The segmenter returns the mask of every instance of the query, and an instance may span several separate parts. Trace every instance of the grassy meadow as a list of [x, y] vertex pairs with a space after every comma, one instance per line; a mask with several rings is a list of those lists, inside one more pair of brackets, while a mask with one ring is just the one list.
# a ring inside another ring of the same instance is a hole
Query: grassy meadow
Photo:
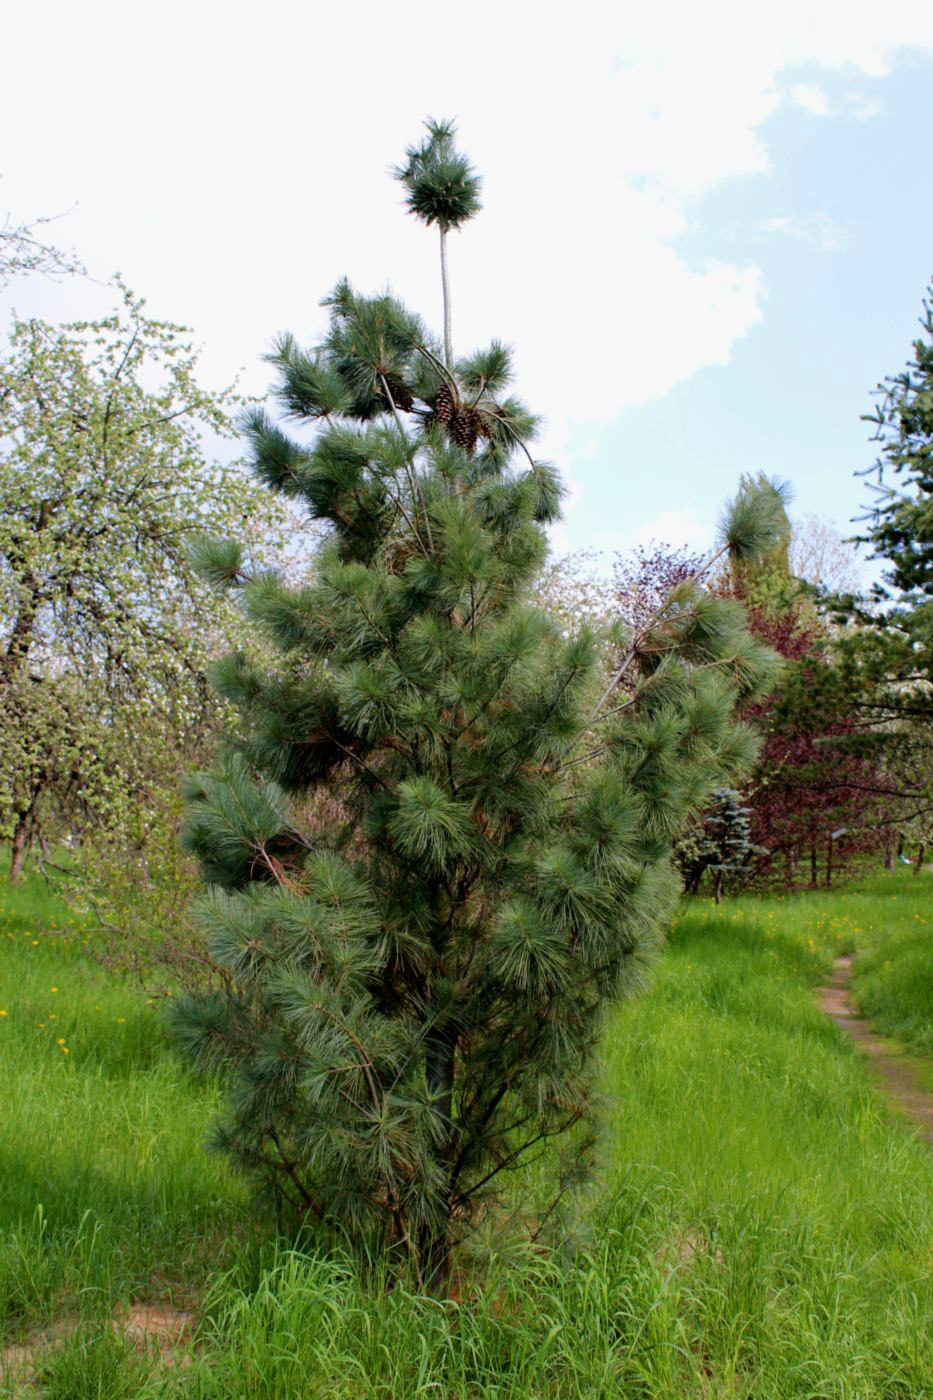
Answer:
[[[159, 1005], [90, 960], [89, 935], [34, 876], [20, 888], [0, 887], [0, 1349], [6, 1348], [0, 1394], [82, 1400], [139, 1397], [289, 1400], [293, 1397], [592, 1397], [903, 1400], [933, 1395], [933, 1195], [930, 1152], [881, 1098], [847, 1038], [816, 1008], [815, 991], [838, 953], [856, 950], [856, 997], [882, 1028], [933, 1051], [928, 883], [901, 871], [873, 877], [855, 890], [686, 904], [646, 995], [617, 1009], [606, 1028], [602, 1065], [606, 1128], [597, 1177], [566, 1217], [563, 1241], [545, 1249], [498, 1223], [490, 1248], [465, 1259], [451, 1300], [441, 1302], [361, 1279], [333, 1241], [273, 1241], [267, 1226], [251, 1217], [238, 1182], [199, 1146], [220, 1087], [194, 1079], [177, 1064], [161, 1028]], [[194, 1328], [181, 1348], [141, 1351], [118, 1320], [143, 1303], [191, 1312]], [[513, 1184], [517, 1217], [532, 1218], [544, 1187], [545, 1163]]]

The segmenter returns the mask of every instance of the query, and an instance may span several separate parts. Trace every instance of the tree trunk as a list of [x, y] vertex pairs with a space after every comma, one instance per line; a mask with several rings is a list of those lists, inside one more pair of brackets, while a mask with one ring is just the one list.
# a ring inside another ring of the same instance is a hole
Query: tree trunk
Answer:
[[715, 877], [714, 888], [714, 898], [717, 905], [722, 904], [723, 890], [723, 876], [722, 872], [717, 872]]
[[453, 361], [450, 294], [447, 255], [447, 229], [440, 224], [440, 246], [442, 281], [445, 363], [449, 371], [453, 369]]
[[[0, 661], [0, 681], [8, 682], [13, 679], [21, 666], [25, 665], [32, 645], [36, 620], [42, 601], [40, 585], [34, 573], [27, 565], [19, 549], [14, 546], [8, 550], [8, 563], [12, 566], [18, 587], [19, 600], [17, 614], [12, 627], [5, 654]], [[46, 530], [53, 510], [48, 501], [43, 501], [33, 527], [36, 534]]]
[[796, 851], [794, 847], [789, 847], [785, 854], [785, 876], [784, 883], [787, 888], [791, 888], [794, 883], [796, 868]]
[[810, 887], [815, 889], [818, 888], [818, 864], [817, 845], [815, 840], [812, 840], [810, 846], [810, 862], [811, 872]]
[[435, 1112], [448, 1131], [451, 1117], [454, 1076], [454, 1046], [447, 1035], [428, 1032], [425, 1039], [426, 1051], [426, 1075], [428, 1090], [435, 1103]]
[[28, 808], [18, 813], [12, 841], [11, 852], [10, 883], [15, 885], [21, 878], [29, 845], [29, 840], [32, 818], [37, 798], [37, 794]]
[[827, 849], [825, 879], [825, 884], [827, 888], [832, 888], [833, 850], [834, 843], [831, 837], [827, 839]]
[[895, 867], [895, 854], [893, 844], [889, 843], [885, 849], [884, 868], [887, 870], [893, 870]]
[[915, 875], [919, 873], [923, 866], [925, 855], [925, 844], [921, 843], [918, 849], [913, 872]]
[[427, 1291], [439, 1298], [446, 1296], [451, 1272], [451, 1256], [448, 1221], [433, 1226], [425, 1226], [420, 1239], [420, 1264], [422, 1284]]
[[[436, 1151], [441, 1169], [449, 1181], [450, 1165], [447, 1149], [451, 1128], [455, 1071], [456, 1035], [442, 1027], [429, 1030], [425, 1037], [425, 1071], [427, 1087], [443, 1138]], [[420, 1266], [424, 1286], [439, 1297], [446, 1291], [450, 1270], [449, 1198], [443, 1219], [435, 1223], [426, 1223], [419, 1239]]]

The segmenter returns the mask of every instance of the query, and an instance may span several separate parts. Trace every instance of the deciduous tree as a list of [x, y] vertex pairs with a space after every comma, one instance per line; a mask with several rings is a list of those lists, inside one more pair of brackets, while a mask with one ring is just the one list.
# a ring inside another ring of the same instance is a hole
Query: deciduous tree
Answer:
[[184, 744], [218, 708], [205, 680], [208, 650], [219, 641], [227, 611], [202, 586], [189, 563], [188, 547], [199, 533], [237, 527], [255, 539], [256, 522], [268, 520], [268, 505], [238, 467], [221, 465], [206, 454], [202, 434], [230, 436], [231, 394], [207, 392], [197, 380], [195, 355], [182, 328], [146, 317], [142, 303], [124, 290], [121, 308], [105, 321], [56, 327], [37, 321], [17, 321], [0, 367], [0, 833], [13, 841], [13, 878], [19, 873], [29, 834], [44, 805], [81, 803], [85, 814], [109, 821], [131, 792], [133, 804], [145, 802], [143, 736], [162, 735], [158, 761]]

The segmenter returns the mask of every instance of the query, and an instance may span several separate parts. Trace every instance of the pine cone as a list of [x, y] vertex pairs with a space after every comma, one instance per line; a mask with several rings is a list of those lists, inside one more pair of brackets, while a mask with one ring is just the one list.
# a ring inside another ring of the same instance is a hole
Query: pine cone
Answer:
[[414, 405], [414, 399], [407, 385], [398, 377], [386, 374], [385, 379], [391, 399], [397, 409], [404, 412], [410, 412]]
[[442, 384], [437, 393], [434, 404], [434, 411], [438, 421], [446, 425], [451, 423], [456, 410], [454, 398], [450, 388], [447, 384]]
[[471, 453], [475, 447], [478, 434], [478, 415], [473, 411], [468, 409], [457, 411], [454, 415], [450, 425], [452, 435], [457, 445], [467, 453]]

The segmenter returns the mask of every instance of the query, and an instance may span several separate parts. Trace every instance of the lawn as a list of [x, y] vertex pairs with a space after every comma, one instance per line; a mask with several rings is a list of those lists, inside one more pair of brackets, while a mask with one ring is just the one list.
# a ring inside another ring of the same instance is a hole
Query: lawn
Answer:
[[[929, 1152], [881, 1100], [846, 1037], [815, 1008], [814, 992], [838, 951], [865, 950], [861, 997], [874, 959], [896, 968], [924, 919], [925, 887], [896, 871], [856, 891], [685, 905], [648, 993], [612, 1013], [602, 1051], [606, 1128], [597, 1178], [568, 1215], [564, 1242], [544, 1250], [497, 1226], [494, 1248], [465, 1262], [453, 1299], [444, 1303], [362, 1282], [338, 1249], [321, 1241], [274, 1244], [261, 1222], [250, 1220], [237, 1182], [199, 1146], [219, 1089], [180, 1070], [160, 1030], [159, 1006], [91, 963], [81, 927], [37, 885], [0, 892], [0, 1087], [5, 1122], [0, 1145], [0, 1314], [8, 1346], [36, 1338], [36, 1392], [62, 1400], [138, 1396], [290, 1400], [294, 1397], [653, 1397], [846, 1398], [933, 1396], [933, 1199]], [[185, 1370], [140, 1357], [111, 1321], [143, 1300], [197, 1310], [198, 1326]], [[546, 1167], [540, 1165], [515, 1186], [523, 1217], [533, 1215]]]

